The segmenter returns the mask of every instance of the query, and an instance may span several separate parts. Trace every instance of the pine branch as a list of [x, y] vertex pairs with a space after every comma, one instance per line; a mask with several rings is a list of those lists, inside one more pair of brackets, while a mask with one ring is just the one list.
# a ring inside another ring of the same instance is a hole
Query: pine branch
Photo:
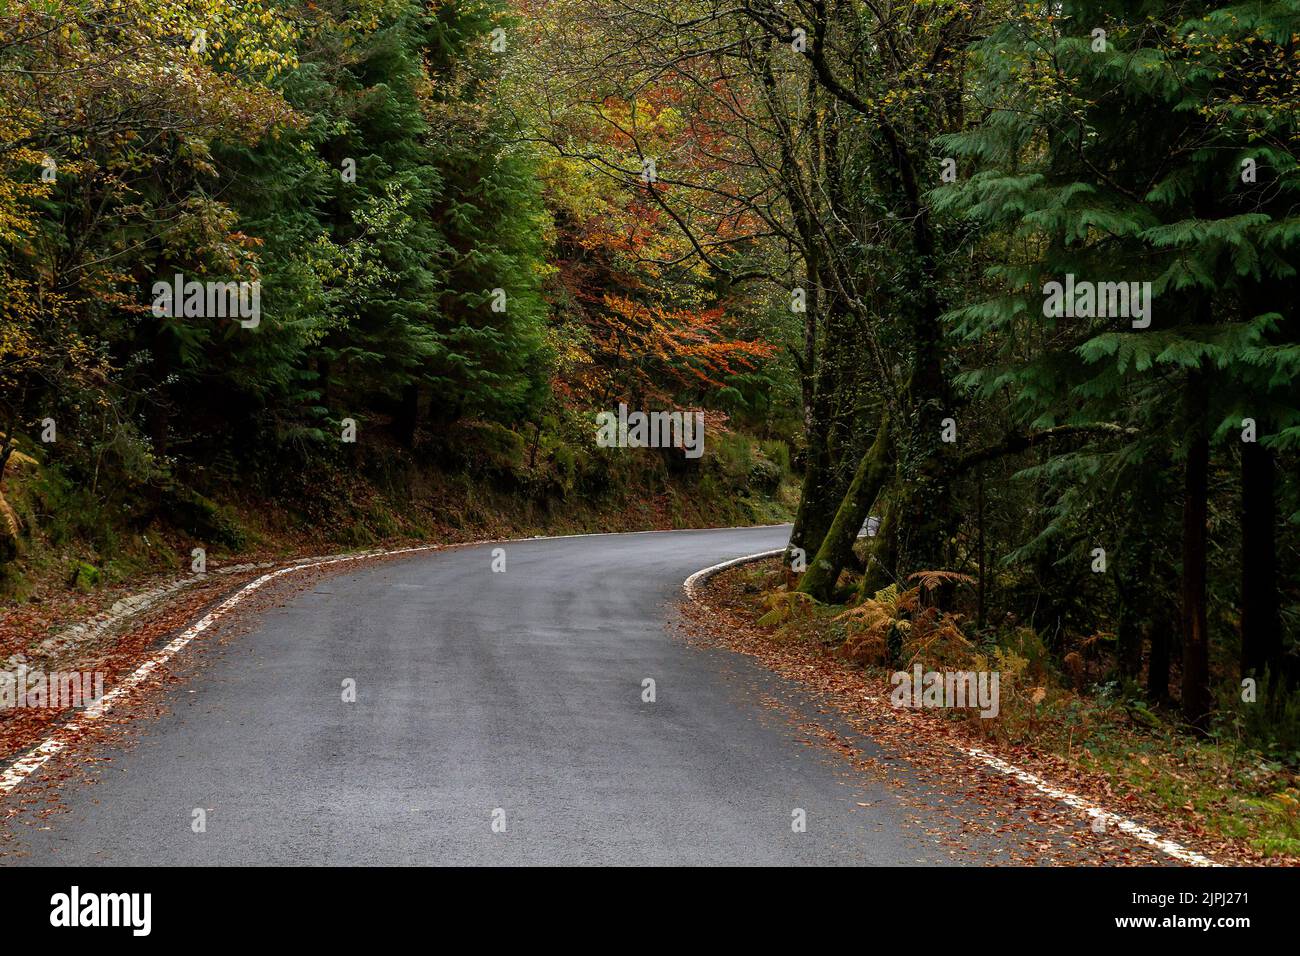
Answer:
[[1000, 442], [971, 453], [957, 460], [952, 467], [953, 474], [963, 474], [976, 465], [1009, 455], [1018, 453], [1060, 438], [1075, 436], [1133, 436], [1139, 433], [1138, 429], [1110, 423], [1092, 423], [1088, 424], [1062, 425], [1034, 432], [1022, 432], [1009, 435]]

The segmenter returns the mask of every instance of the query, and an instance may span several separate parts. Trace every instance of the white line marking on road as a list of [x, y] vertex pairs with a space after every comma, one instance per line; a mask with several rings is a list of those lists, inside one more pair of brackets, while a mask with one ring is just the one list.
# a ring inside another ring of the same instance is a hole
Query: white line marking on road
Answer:
[[[659, 529], [635, 532], [590, 533], [558, 536], [505, 539], [419, 546], [387, 551], [372, 551], [300, 561], [261, 576], [243, 587], [155, 653], [101, 698], [35, 748], [13, 762], [0, 776], [0, 794], [11, 792], [40, 767], [67, 748], [71, 738], [108, 712], [122, 698], [254, 591], [281, 575], [295, 571], [352, 561], [434, 550], [449, 550], [468, 546], [505, 543], [526, 543], [531, 541], [667, 533], [692, 530], [709, 531], [781, 527], [773, 525], [710, 529]], [[113, 616], [112, 625], [150, 605], [151, 601], [126, 613]], [[214, 569], [213, 573], [223, 573], [255, 567], [257, 565], [242, 565], [232, 568]], [[179, 579], [182, 585], [189, 579]]]
[[[981, 749], [953, 745], [962, 753], [1037, 790], [1043, 794], [1108, 825], [1182, 862], [1201, 867], [1216, 867], [1220, 864], [1131, 820], [1097, 806], [1077, 795], [1054, 786], [1034, 774], [1019, 768]], [[690, 575], [683, 583], [683, 589], [690, 599], [695, 600], [702, 585], [710, 578], [724, 570], [783, 554], [783, 548], [740, 557], [705, 568]]]
[[689, 576], [683, 583], [683, 587], [688, 597], [695, 599], [699, 588], [711, 577], [727, 569], [771, 557], [775, 557], [784, 553], [786, 549], [781, 548], [745, 556], [717, 564], [700, 570]]
[[107, 713], [118, 702], [192, 641], [245, 599], [250, 594], [277, 577], [295, 571], [352, 561], [439, 549], [441, 545], [428, 545], [394, 550], [320, 559], [291, 565], [263, 575], [244, 586], [156, 652], [100, 699], [87, 707], [79, 716], [66, 724], [32, 751], [15, 761], [0, 776], [0, 793], [8, 793], [52, 758], [67, 748], [70, 739]]
[[1103, 809], [1074, 794], [1056, 787], [1038, 777], [980, 749], [961, 747], [963, 752], [1000, 771], [1017, 779], [1044, 794], [1109, 825], [1183, 862], [1202, 867], [1219, 866], [1216, 862], [1183, 846], [1177, 842], [1163, 838], [1153, 831], [1131, 820]]

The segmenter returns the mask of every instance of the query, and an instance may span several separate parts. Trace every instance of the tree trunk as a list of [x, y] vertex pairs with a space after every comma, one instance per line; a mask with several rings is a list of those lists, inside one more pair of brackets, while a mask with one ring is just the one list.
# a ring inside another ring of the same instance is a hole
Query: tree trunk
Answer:
[[1209, 679], [1209, 656], [1206, 572], [1209, 443], [1207, 431], [1207, 391], [1203, 372], [1193, 370], [1186, 385], [1185, 395], [1189, 441], [1185, 473], [1182, 552], [1182, 623], [1183, 651], [1182, 708], [1185, 721], [1202, 734], [1208, 731], [1211, 702]]
[[531, 443], [528, 466], [530, 471], [534, 470], [536, 466], [536, 455], [540, 441], [541, 428], [540, 422], [533, 422], [535, 430], [532, 443]]
[[1167, 623], [1160, 622], [1151, 631], [1151, 648], [1148, 668], [1147, 697], [1152, 703], [1166, 703], [1169, 699], [1170, 667], [1170, 631]]
[[150, 441], [153, 454], [161, 460], [168, 455], [169, 441], [169, 424], [172, 416], [167, 393], [167, 382], [170, 372], [170, 340], [160, 320], [156, 323], [152, 346], [152, 360], [150, 372], [155, 388], [149, 399], [147, 418]]
[[1242, 509], [1241, 656], [1241, 675], [1262, 678], [1267, 670], [1274, 681], [1281, 676], [1282, 641], [1276, 573], [1275, 512], [1274, 494], [1275, 463], [1271, 452], [1257, 443], [1247, 442], [1242, 445], [1241, 478]]
[[1152, 611], [1150, 590], [1153, 577], [1155, 554], [1155, 540], [1164, 530], [1163, 511], [1149, 480], [1139, 476], [1130, 484], [1131, 504], [1120, 513], [1124, 529], [1119, 537], [1113, 578], [1118, 596], [1116, 664], [1120, 676], [1131, 681], [1140, 677], [1144, 637], [1150, 630], [1155, 616]]
[[1146, 590], [1152, 578], [1152, 550], [1150, 541], [1144, 534], [1142, 540], [1133, 545], [1131, 554], [1124, 556], [1117, 569], [1121, 581], [1128, 581], [1117, 586], [1120, 599], [1117, 629], [1117, 665], [1120, 676], [1135, 680], [1140, 674], [1144, 636], [1150, 625], [1149, 601]]
[[880, 513], [881, 520], [875, 536], [869, 541], [866, 568], [859, 589], [859, 596], [865, 599], [886, 588], [896, 580], [897, 540], [895, 513], [895, 504], [891, 496], [891, 491], [887, 488], [880, 493], [885, 501]]
[[816, 434], [810, 435], [800, 499], [796, 512], [789, 546], [803, 548], [806, 553], [815, 553], [818, 548], [833, 517], [830, 512], [828, 503], [834, 500], [832, 470], [828, 451], [824, 439]]
[[855, 475], [837, 510], [831, 525], [800, 583], [799, 590], [821, 601], [830, 600], [841, 572], [849, 560], [853, 545], [871, 506], [877, 498], [889, 475], [892, 445], [889, 434], [889, 423], [887, 415], [879, 427], [875, 441], [862, 458]]
[[801, 495], [789, 546], [802, 548], [808, 557], [819, 550], [849, 481], [834, 452], [833, 443], [836, 421], [836, 400], [844, 385], [841, 369], [845, 359], [840, 353], [852, 339], [849, 319], [837, 303], [826, 303], [825, 333], [817, 370], [810, 429], [805, 433], [808, 447]]

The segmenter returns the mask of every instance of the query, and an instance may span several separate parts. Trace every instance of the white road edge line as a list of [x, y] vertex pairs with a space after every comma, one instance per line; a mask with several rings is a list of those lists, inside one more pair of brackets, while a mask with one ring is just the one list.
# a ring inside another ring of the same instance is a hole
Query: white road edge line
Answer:
[[[1043, 794], [1080, 812], [1094, 820], [1098, 820], [1182, 862], [1201, 867], [1220, 867], [1216, 861], [1165, 838], [1136, 822], [1106, 810], [1073, 793], [1054, 786], [1036, 775], [1021, 769], [981, 749], [953, 745], [962, 753], [1029, 786]], [[709, 579], [724, 570], [783, 554], [786, 550], [782, 548], [740, 557], [699, 570], [688, 577], [683, 583], [683, 589], [690, 600], [696, 600], [701, 586]]]
[[430, 545], [328, 558], [293, 564], [262, 575], [244, 586], [148, 658], [133, 672], [97, 701], [90, 705], [76, 718], [62, 726], [58, 732], [9, 766], [0, 777], [0, 794], [10, 792], [53, 757], [65, 750], [73, 737], [102, 716], [159, 668], [241, 602], [249, 595], [277, 577], [295, 571], [352, 561], [440, 549], [442, 545]]
[[786, 548], [780, 548], [749, 555], [723, 562], [700, 570], [690, 575], [683, 583], [683, 589], [689, 598], [697, 599], [699, 588], [712, 577], [727, 569], [767, 558], [784, 554]]
[[[254, 591], [270, 581], [286, 573], [345, 562], [434, 550], [450, 550], [466, 546], [606, 536], [654, 534], [694, 530], [705, 531], [782, 527], [776, 524], [712, 529], [657, 529], [634, 532], [606, 532], [480, 541], [417, 546], [387, 551], [375, 550], [346, 555], [298, 561], [263, 575], [243, 587], [151, 656], [99, 700], [89, 706], [76, 718], [62, 725], [58, 733], [51, 735], [38, 746], [13, 762], [0, 776], [0, 795], [11, 792], [43, 765], [68, 747], [70, 739], [106, 713], [121, 699]], [[241, 565], [237, 568], [213, 569], [214, 574], [257, 565]], [[114, 623], [133, 614], [124, 614], [110, 623]]]

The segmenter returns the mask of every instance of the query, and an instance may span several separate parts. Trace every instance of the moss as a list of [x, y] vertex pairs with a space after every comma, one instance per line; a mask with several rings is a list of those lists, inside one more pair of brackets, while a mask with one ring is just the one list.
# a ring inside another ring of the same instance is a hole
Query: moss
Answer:
[[75, 589], [84, 592], [92, 591], [103, 582], [103, 576], [100, 570], [95, 566], [85, 562], [76, 562], [73, 566], [70, 584]]

